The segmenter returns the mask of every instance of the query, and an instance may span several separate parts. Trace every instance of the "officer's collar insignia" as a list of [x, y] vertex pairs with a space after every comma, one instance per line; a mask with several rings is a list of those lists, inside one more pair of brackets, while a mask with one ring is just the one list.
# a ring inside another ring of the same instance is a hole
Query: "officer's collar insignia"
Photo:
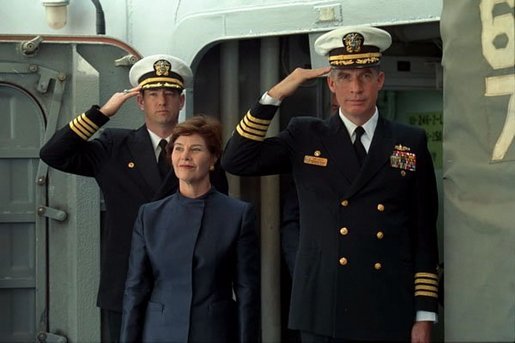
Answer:
[[363, 35], [360, 35], [362, 34], [356, 32], [352, 32], [345, 35], [342, 40], [344, 46], [346, 51], [349, 53], [355, 53], [360, 52], [363, 45], [364, 39]]
[[157, 60], [153, 65], [154, 70], [156, 75], [159, 76], [169, 76], [171, 68], [172, 68], [171, 64], [169, 61], [161, 59], [162, 60]]

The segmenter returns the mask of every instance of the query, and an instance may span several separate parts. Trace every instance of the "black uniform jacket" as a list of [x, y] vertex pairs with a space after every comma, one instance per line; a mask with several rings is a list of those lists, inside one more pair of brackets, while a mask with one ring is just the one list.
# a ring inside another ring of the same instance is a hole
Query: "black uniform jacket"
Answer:
[[[178, 182], [172, 170], [162, 184], [148, 130], [143, 126], [136, 130], [130, 129], [106, 129], [98, 139], [88, 139], [110, 119], [100, 112], [98, 106], [93, 106], [90, 110], [73, 119], [69, 124], [56, 132], [40, 151], [40, 158], [51, 167], [66, 172], [95, 178], [104, 196], [106, 212], [103, 224], [101, 256], [101, 273], [97, 304], [102, 308], [121, 312], [123, 295], [132, 231], [139, 207], [143, 204], [155, 199], [155, 193], [159, 190], [161, 197], [171, 194], [177, 189]], [[224, 171], [217, 171], [216, 177], [212, 178], [213, 184], [223, 192], [227, 192], [227, 182]]]
[[196, 199], [186, 198], [178, 192], [162, 200], [146, 204], [141, 207], [134, 229], [123, 307], [121, 342], [257, 342], [259, 335], [259, 247], [255, 213], [250, 204], [231, 198], [212, 189], [208, 194]]
[[257, 104], [240, 122], [227, 146], [221, 163], [227, 172], [239, 175], [262, 175], [292, 172], [297, 187], [300, 210], [300, 229], [299, 248], [295, 265], [289, 323], [290, 328], [338, 338], [365, 340], [408, 340], [417, 310], [437, 312], [437, 269], [438, 260], [436, 235], [437, 195], [433, 166], [424, 131], [380, 118], [366, 159], [360, 171], [349, 135], [339, 116], [333, 116], [325, 121], [309, 117], [293, 118], [287, 128], [276, 137], [265, 139], [265, 133], [277, 107]]

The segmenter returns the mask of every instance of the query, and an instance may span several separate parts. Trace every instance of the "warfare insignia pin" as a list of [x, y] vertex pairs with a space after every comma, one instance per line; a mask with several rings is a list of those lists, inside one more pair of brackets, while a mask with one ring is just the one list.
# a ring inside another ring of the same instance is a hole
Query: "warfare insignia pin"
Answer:
[[410, 151], [410, 148], [402, 145], [400, 144], [396, 145], [395, 145], [394, 149], [396, 150], [403, 151]]

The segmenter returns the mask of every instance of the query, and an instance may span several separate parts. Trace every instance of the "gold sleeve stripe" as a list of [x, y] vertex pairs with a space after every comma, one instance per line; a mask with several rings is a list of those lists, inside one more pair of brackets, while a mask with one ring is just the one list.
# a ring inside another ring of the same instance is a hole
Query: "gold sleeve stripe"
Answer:
[[246, 115], [247, 118], [251, 121], [258, 124], [269, 125], [271, 122], [271, 120], [260, 119], [255, 117], [250, 114], [250, 111], [248, 111]]
[[71, 127], [76, 129], [73, 131], [77, 132], [78, 131], [82, 133], [86, 139], [87, 139], [93, 135], [83, 128], [82, 125], [80, 125], [76, 117], [71, 123]]
[[240, 125], [237, 125], [236, 129], [239, 134], [243, 137], [247, 138], [251, 140], [258, 141], [263, 141], [264, 139], [264, 137], [258, 136], [253, 135], [245, 132], [241, 127], [240, 129]]
[[420, 279], [420, 278], [415, 280], [415, 284], [425, 284], [434, 285], [438, 285], [438, 281], [430, 279]]
[[241, 122], [240, 120], [239, 126], [246, 132], [257, 135], [263, 137], [267, 136], [266, 135], [266, 129], [265, 131], [252, 129], [253, 128], [248, 127], [243, 120]]
[[93, 134], [97, 131], [89, 125], [85, 120], [84, 121], [81, 115], [81, 117], [77, 117], [75, 121], [74, 119], [74, 123], [81, 126], [83, 130], [85, 130], [90, 134], [92, 135]]
[[84, 114], [86, 113], [82, 113], [80, 117], [90, 126], [96, 131], [100, 128]]
[[415, 278], [422, 278], [420, 277], [432, 278], [438, 280], [438, 275], [433, 273], [419, 272], [415, 274]]
[[415, 296], [427, 296], [431, 297], [438, 298], [438, 294], [433, 292], [423, 291], [416, 291], [415, 294]]
[[416, 285], [415, 288], [415, 290], [421, 290], [432, 291], [438, 293], [438, 288], [436, 286], [422, 285]]
[[251, 122], [248, 118], [247, 120], [247, 116], [245, 116], [242, 120], [246, 125], [246, 126], [254, 128], [260, 130], [264, 130], [264, 131], [268, 130], [269, 125], [261, 125]]
[[94, 132], [92, 133], [88, 132], [88, 130], [79, 122], [79, 118], [75, 118], [72, 122], [72, 125], [86, 136], [88, 137], [88, 138], [92, 136]]
[[88, 140], [88, 137], [86, 136], [78, 129], [74, 126], [73, 121], [69, 123], [69, 125], [71, 129], [72, 130], [81, 138], [84, 140]]

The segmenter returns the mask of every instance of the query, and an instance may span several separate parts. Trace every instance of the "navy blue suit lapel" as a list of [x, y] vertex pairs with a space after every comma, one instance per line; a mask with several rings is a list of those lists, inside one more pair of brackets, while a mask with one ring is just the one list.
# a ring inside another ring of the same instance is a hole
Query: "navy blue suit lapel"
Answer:
[[347, 179], [349, 183], [352, 183], [358, 173], [360, 168], [348, 133], [342, 121], [338, 115], [334, 115], [327, 121], [329, 128], [329, 133], [324, 137], [322, 137], [322, 141], [331, 156], [329, 163], [335, 165]]
[[361, 172], [360, 172], [349, 190], [349, 197], [358, 191], [362, 187], [388, 162], [393, 150], [394, 140], [392, 129], [389, 122], [379, 117], [379, 119], [372, 142], [362, 168]]
[[134, 132], [133, 136], [128, 141], [128, 147], [134, 159], [135, 166], [145, 181], [151, 188], [153, 193], [158, 189], [161, 183], [161, 178], [158, 170], [157, 163], [151, 140], [148, 131], [144, 125]]

